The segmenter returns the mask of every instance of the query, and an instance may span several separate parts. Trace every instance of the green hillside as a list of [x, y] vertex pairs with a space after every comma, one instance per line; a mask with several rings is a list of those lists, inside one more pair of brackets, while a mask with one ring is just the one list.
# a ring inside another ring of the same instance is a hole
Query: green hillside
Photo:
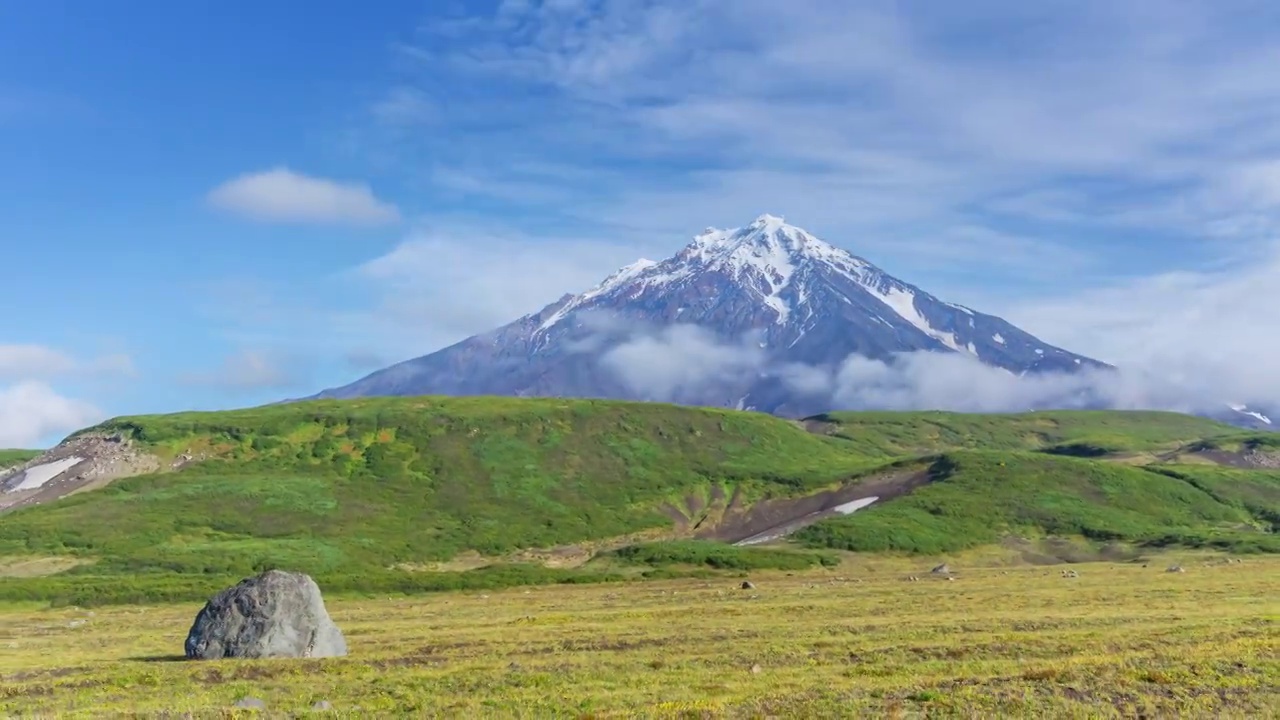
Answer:
[[[940, 413], [840, 413], [800, 423], [755, 413], [593, 400], [427, 397], [308, 402], [224, 412], [119, 418], [82, 432], [122, 433], [165, 461], [181, 456], [196, 459], [180, 470], [121, 480], [106, 487], [0, 517], [0, 558], [55, 558], [82, 563], [58, 576], [0, 582], [0, 596], [84, 598], [142, 587], [140, 597], [198, 595], [217, 584], [269, 566], [287, 566], [323, 577], [332, 586], [366, 590], [601, 578], [594, 562], [581, 571], [502, 566], [445, 577], [419, 570], [463, 556], [518, 559], [520, 551], [571, 545], [589, 548], [688, 537], [695, 520], [677, 524], [672, 511], [808, 496], [855, 482], [875, 482], [919, 468], [932, 482], [902, 496], [804, 530], [797, 538], [811, 548], [939, 553], [1000, 541], [1003, 536], [1071, 535], [1152, 545], [1206, 545], [1250, 551], [1280, 550], [1272, 532], [1279, 509], [1276, 472], [1197, 466], [1131, 465], [1109, 453], [1162, 453], [1239, 432], [1209, 421], [1161, 413], [1043, 413], [977, 416]], [[829, 562], [829, 555], [797, 558], [747, 547], [720, 552], [677, 542], [613, 555], [632, 564], [749, 567]], [[720, 516], [704, 512], [699, 521], [713, 527]]]
[[963, 451], [941, 455], [929, 467], [933, 482], [902, 498], [811, 526], [797, 534], [796, 539], [809, 546], [871, 552], [892, 551], [938, 554], [999, 542], [1003, 537], [1081, 536], [1100, 541], [1120, 541], [1141, 545], [1211, 546], [1238, 551], [1280, 552], [1280, 535], [1273, 534], [1276, 515], [1280, 510], [1280, 473], [1199, 468], [1136, 467], [1093, 460], [1025, 452]]
[[16, 466], [21, 464], [39, 455], [42, 451], [36, 450], [14, 449], [0, 449], [0, 470]]
[[944, 412], [837, 412], [811, 418], [808, 423], [814, 431], [851, 441], [854, 451], [871, 456], [919, 456], [957, 449], [988, 450], [1036, 450], [1087, 456], [1124, 452], [1150, 452], [1172, 450], [1192, 441], [1222, 436], [1239, 436], [1238, 428], [1199, 417], [1163, 412], [1077, 411], [1053, 411], [1016, 414], [968, 414]]
[[795, 494], [826, 487], [872, 463], [850, 452], [842, 441], [808, 434], [796, 424], [761, 414], [692, 409], [656, 404], [484, 398], [427, 399], [300, 403], [229, 412], [127, 418], [104, 423], [91, 431], [126, 432], [165, 457], [185, 453], [214, 456], [182, 470], [119, 481], [100, 491], [69, 496], [51, 505], [13, 512], [0, 523], [0, 554], [73, 552], [98, 558], [98, 570], [229, 572], [275, 563], [321, 571], [447, 560], [468, 549], [494, 556], [520, 549], [608, 538], [672, 525], [660, 507], [689, 495], [707, 495], [715, 484], [754, 498]]

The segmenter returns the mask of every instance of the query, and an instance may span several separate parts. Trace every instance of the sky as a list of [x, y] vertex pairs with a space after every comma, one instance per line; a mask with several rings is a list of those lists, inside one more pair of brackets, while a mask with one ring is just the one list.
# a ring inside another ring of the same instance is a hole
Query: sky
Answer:
[[669, 256], [705, 227], [737, 227], [772, 212], [940, 297], [1004, 317], [1049, 342], [1117, 365], [1214, 380], [1224, 393], [1280, 403], [1280, 39], [1280, 5], [1259, 0], [1081, 0], [934, 2], [922, 0], [540, 0], [218, 3], [44, 1], [0, 4], [0, 243], [5, 273], [0, 315], [0, 446], [43, 446], [106, 416], [246, 406], [309, 394], [511, 321], [638, 258]]

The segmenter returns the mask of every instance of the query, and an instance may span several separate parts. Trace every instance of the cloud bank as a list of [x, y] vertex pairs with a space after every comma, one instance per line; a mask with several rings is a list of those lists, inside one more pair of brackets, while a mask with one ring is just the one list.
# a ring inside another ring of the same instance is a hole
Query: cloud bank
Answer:
[[68, 433], [105, 419], [104, 413], [92, 404], [62, 396], [45, 383], [34, 381], [27, 381], [0, 388], [0, 448], [32, 448], [51, 435]]
[[303, 175], [284, 167], [241, 175], [220, 185], [208, 193], [207, 200], [210, 205], [221, 210], [253, 220], [282, 223], [365, 225], [381, 225], [397, 222], [401, 216], [395, 206], [377, 199], [367, 185], [341, 182]]
[[1017, 375], [958, 353], [930, 352], [903, 353], [884, 361], [852, 355], [836, 366], [824, 367], [774, 360], [750, 338], [728, 341], [705, 329], [687, 324], [659, 328], [639, 327], [624, 333], [620, 322], [609, 325], [611, 346], [601, 355], [601, 363], [638, 395], [652, 400], [732, 403], [731, 389], [741, 393], [753, 384], [771, 379], [780, 381], [806, 411], [849, 409], [944, 410], [963, 412], [1021, 412], [1036, 409], [1078, 409], [1163, 410], [1188, 413], [1224, 411], [1231, 402], [1278, 403], [1280, 396], [1260, 393], [1241, 399], [1231, 378], [1207, 373], [1188, 377], [1179, 373], [1140, 368]]
[[61, 350], [42, 345], [18, 343], [0, 343], [0, 447], [31, 447], [103, 419], [105, 415], [94, 403], [66, 396], [51, 386], [50, 382], [66, 382], [78, 385], [113, 382], [133, 376], [137, 373], [131, 358], [124, 354], [108, 354], [87, 358], [79, 358]]

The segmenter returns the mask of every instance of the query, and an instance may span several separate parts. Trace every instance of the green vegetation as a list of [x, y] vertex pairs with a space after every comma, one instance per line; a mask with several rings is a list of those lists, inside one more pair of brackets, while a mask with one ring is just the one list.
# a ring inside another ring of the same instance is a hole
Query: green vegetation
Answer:
[[1264, 525], [1259, 510], [1280, 510], [1278, 499], [1260, 492], [1249, 495], [1257, 501], [1251, 505], [1232, 498], [1248, 487], [1276, 489], [1277, 480], [1263, 472], [1237, 471], [1238, 489], [1214, 493], [1184, 475], [1113, 463], [1033, 453], [964, 451], [945, 454], [931, 464], [932, 482], [905, 497], [813, 525], [796, 534], [796, 539], [810, 546], [868, 552], [899, 551], [918, 553], [944, 553], [994, 543], [1006, 536], [1041, 537], [1049, 535], [1080, 536], [1096, 540], [1115, 540], [1144, 545], [1213, 546], [1231, 550], [1280, 552], [1280, 538]]
[[1172, 450], [1195, 440], [1239, 433], [1234, 427], [1203, 418], [1164, 412], [1076, 411], [1053, 411], [1016, 414], [970, 414], [943, 412], [900, 413], [896, 412], [836, 412], [810, 419], [824, 433], [850, 441], [854, 451], [867, 456], [920, 456], [958, 449], [983, 450], [1038, 450], [1070, 455], [1097, 456], [1109, 453]]
[[1204, 439], [1194, 444], [1191, 449], [1198, 450], [1218, 450], [1236, 452], [1254, 450], [1264, 452], [1271, 452], [1280, 450], [1280, 433], [1244, 433], [1236, 432]]
[[0, 470], [17, 466], [40, 455], [42, 451], [36, 450], [14, 449], [0, 449]]
[[[1240, 551], [1278, 551], [1276, 472], [1168, 464], [1163, 461], [1205, 443], [1270, 442], [1209, 421], [1174, 414], [1067, 412], [983, 416], [942, 413], [836, 413], [799, 423], [755, 413], [593, 400], [422, 397], [308, 402], [224, 412], [119, 418], [82, 432], [122, 433], [165, 462], [180, 456], [196, 459], [181, 470], [137, 477], [4, 515], [0, 527], [0, 599], [39, 599], [57, 602], [157, 602], [192, 598], [270, 566], [309, 572], [339, 592], [396, 592], [607, 580], [648, 567], [658, 574], [775, 568], [796, 569], [833, 562], [832, 550], [943, 553], [1023, 537], [1068, 536], [1146, 546], [1218, 547]], [[856, 481], [887, 488], [917, 467], [930, 483], [852, 514], [824, 521], [799, 533], [801, 543], [824, 552], [732, 547], [688, 540], [696, 526], [700, 532], [725, 527], [760, 500], [805, 497]], [[449, 573], [451, 560], [473, 554], [483, 570]], [[557, 563], [557, 550], [604, 562]]]
[[1258, 517], [1269, 524], [1272, 533], [1280, 533], [1280, 470], [1271, 472], [1196, 465], [1160, 467], [1157, 471], [1184, 480], [1212, 496], [1219, 502], [1239, 508]]
[[734, 546], [725, 544], [702, 541], [669, 541], [628, 546], [610, 553], [625, 562], [658, 567], [685, 565], [702, 566], [723, 570], [759, 570], [766, 569], [789, 570], [804, 570], [819, 565], [833, 567], [839, 564], [840, 558], [834, 553], [805, 552], [792, 550]]
[[841, 440], [812, 435], [793, 423], [760, 414], [691, 409], [658, 404], [489, 398], [415, 398], [303, 403], [220, 413], [196, 413], [114, 420], [90, 430], [127, 433], [163, 457], [187, 453], [210, 457], [179, 471], [121, 480], [102, 490], [70, 496], [50, 505], [16, 511], [0, 522], [0, 555], [74, 555], [97, 560], [72, 572], [97, 576], [159, 572], [225, 577], [277, 566], [323, 575], [448, 560], [469, 549], [493, 558], [522, 549], [613, 538], [643, 531], [669, 531], [672, 520], [659, 508], [690, 495], [707, 496], [714, 485], [754, 498], [790, 495], [827, 487], [873, 462], [849, 452]]
[[[957, 574], [954, 583], [931, 578], [927, 569], [940, 558], [856, 557], [837, 569], [751, 573], [754, 590], [738, 590], [738, 579], [720, 578], [456, 593], [425, 598], [342, 598], [324, 588], [328, 610], [348, 640], [349, 656], [329, 659], [182, 662], [183, 641], [201, 604], [96, 609], [0, 607], [0, 717], [307, 717], [314, 703], [328, 701], [337, 717], [738, 718], [928, 717], [967, 718], [1263, 718], [1280, 716], [1280, 633], [1276, 632], [1280, 558], [1261, 557], [1230, 565], [1207, 553], [1178, 552], [1141, 564], [1082, 564], [1075, 579], [1038, 567], [977, 567], [962, 557], [945, 557]], [[232, 706], [246, 696], [263, 700], [265, 712], [237, 711]], [[1165, 573], [1171, 562], [1185, 566], [1185, 574]]]
[[[243, 579], [243, 575], [186, 575], [169, 573], [104, 576], [82, 576], [70, 574], [0, 582], [0, 603], [44, 602], [54, 607], [76, 606], [85, 607], [125, 604], [144, 605], [202, 601]], [[402, 572], [375, 569], [359, 572], [318, 574], [315, 578], [331, 595], [351, 597], [470, 590], [489, 590], [529, 585], [573, 584], [621, 581], [625, 576], [610, 572], [582, 572], [531, 565], [498, 564], [463, 572]]]

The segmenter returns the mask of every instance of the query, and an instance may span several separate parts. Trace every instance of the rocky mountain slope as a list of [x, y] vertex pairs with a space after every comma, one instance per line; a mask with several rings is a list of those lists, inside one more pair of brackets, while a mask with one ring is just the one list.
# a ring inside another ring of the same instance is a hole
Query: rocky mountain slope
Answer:
[[130, 438], [122, 434], [89, 432], [73, 436], [49, 451], [40, 453], [10, 468], [0, 468], [0, 513], [25, 506], [42, 504], [81, 491], [101, 487], [116, 479], [161, 470], [162, 464], [159, 459], [138, 448]]
[[1102, 363], [1050, 345], [999, 318], [940, 299], [777, 217], [763, 215], [747, 226], [731, 230], [708, 229], [673, 256], [660, 262], [642, 260], [621, 269], [587, 292], [568, 296], [512, 323], [431, 354], [386, 368], [351, 384], [319, 393], [317, 398], [436, 394], [589, 397], [672, 401], [687, 404], [733, 407], [797, 416], [830, 410], [830, 389], [823, 384], [850, 355], [890, 362], [897, 354], [924, 351], [965, 356], [1016, 375], [1109, 367]]

